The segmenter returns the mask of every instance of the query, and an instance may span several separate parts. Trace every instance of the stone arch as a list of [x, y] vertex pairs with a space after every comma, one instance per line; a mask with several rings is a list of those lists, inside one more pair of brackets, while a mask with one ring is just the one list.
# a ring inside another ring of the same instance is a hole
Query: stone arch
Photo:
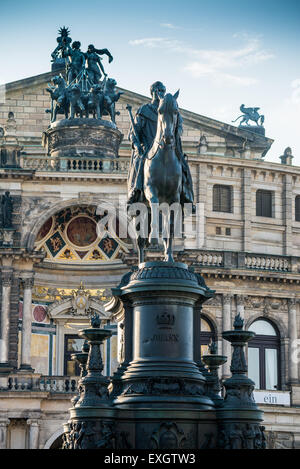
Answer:
[[249, 318], [245, 325], [246, 331], [255, 321], [260, 320], [265, 320], [269, 321], [274, 328], [278, 335], [279, 349], [279, 373], [278, 377], [281, 384], [281, 387], [286, 381], [286, 373], [288, 365], [287, 362], [287, 353], [286, 342], [284, 339], [288, 338], [288, 333], [287, 329], [282, 320], [275, 316], [275, 314], [269, 312], [265, 313], [260, 312]]
[[215, 320], [215, 318], [209, 311], [205, 311], [203, 314], [201, 311], [201, 319], [203, 319], [208, 322], [212, 330], [212, 331], [218, 341], [218, 339], [219, 333], [217, 324]]
[[[32, 220], [30, 227], [26, 234], [23, 242], [26, 248], [31, 252], [34, 248], [34, 244], [38, 233], [40, 229], [47, 220], [52, 216], [64, 209], [75, 206], [95, 206], [97, 207], [103, 205], [107, 208], [107, 201], [97, 198], [98, 199], [91, 197], [89, 200], [77, 198], [61, 201], [53, 205], [42, 213]], [[129, 235], [134, 248], [136, 248], [136, 240], [129, 231]], [[126, 220], [119, 220], [124, 223]]]
[[245, 326], [245, 328], [247, 331], [251, 324], [260, 319], [263, 320], [269, 320], [278, 332], [280, 339], [288, 337], [288, 331], [283, 321], [272, 313], [268, 312], [269, 313], [263, 313], [259, 312], [253, 315], [246, 321]]
[[46, 442], [44, 445], [43, 449], [51, 449], [51, 447], [56, 441], [57, 440], [61, 438], [64, 432], [63, 428], [60, 428], [54, 432]]

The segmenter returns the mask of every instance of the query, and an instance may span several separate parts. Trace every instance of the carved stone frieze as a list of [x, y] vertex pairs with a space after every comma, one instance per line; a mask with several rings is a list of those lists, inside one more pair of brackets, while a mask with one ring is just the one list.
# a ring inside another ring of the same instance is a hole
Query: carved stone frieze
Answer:
[[152, 434], [150, 438], [150, 449], [156, 449], [154, 450], [163, 449], [183, 449], [185, 446], [186, 436], [183, 430], [174, 422], [165, 422], [158, 427]]
[[203, 385], [199, 383], [191, 382], [187, 382], [186, 380], [178, 378], [150, 378], [146, 380], [141, 380], [135, 383], [131, 383], [125, 387], [122, 394], [125, 395], [137, 394], [148, 395], [176, 395], [201, 396], [204, 394]]
[[225, 449], [265, 449], [267, 445], [266, 444], [266, 438], [264, 433], [265, 427], [261, 426], [257, 424], [245, 423], [233, 423], [227, 424], [223, 424], [219, 430], [217, 444], [218, 448]]
[[64, 119], [51, 125], [51, 128], [44, 132], [44, 145], [47, 149], [48, 154], [52, 157], [70, 157], [79, 156], [104, 157], [117, 158], [120, 144], [123, 137], [122, 133], [111, 123], [106, 121], [91, 119], [74, 119], [68, 120]]

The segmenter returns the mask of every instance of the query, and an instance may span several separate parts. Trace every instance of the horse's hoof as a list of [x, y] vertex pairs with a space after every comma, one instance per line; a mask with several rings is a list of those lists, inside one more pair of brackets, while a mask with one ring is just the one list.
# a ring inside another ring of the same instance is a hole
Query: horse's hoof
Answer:
[[174, 259], [173, 256], [165, 256], [164, 260], [165, 262], [169, 262], [174, 263]]

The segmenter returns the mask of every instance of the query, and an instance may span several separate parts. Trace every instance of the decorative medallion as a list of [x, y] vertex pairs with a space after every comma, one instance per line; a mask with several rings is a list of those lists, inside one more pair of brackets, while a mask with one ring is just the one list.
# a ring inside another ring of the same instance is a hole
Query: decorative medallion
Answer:
[[89, 246], [95, 242], [97, 238], [96, 224], [95, 221], [88, 217], [80, 216], [70, 222], [67, 228], [67, 236], [70, 242], [76, 246], [81, 247]]
[[35, 321], [38, 322], [42, 322], [46, 319], [47, 313], [46, 314], [46, 309], [45, 307], [41, 305], [38, 305], [34, 307], [33, 312], [33, 316]]

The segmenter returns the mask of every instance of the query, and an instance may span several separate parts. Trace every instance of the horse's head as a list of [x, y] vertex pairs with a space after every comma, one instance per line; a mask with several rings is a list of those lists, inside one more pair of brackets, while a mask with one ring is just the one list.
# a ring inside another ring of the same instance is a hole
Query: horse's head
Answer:
[[177, 99], [179, 94], [179, 90], [173, 95], [169, 93], [159, 100], [158, 113], [158, 120], [160, 125], [161, 137], [165, 144], [169, 145], [174, 143], [175, 137], [175, 131], [177, 122], [178, 112], [178, 108]]

